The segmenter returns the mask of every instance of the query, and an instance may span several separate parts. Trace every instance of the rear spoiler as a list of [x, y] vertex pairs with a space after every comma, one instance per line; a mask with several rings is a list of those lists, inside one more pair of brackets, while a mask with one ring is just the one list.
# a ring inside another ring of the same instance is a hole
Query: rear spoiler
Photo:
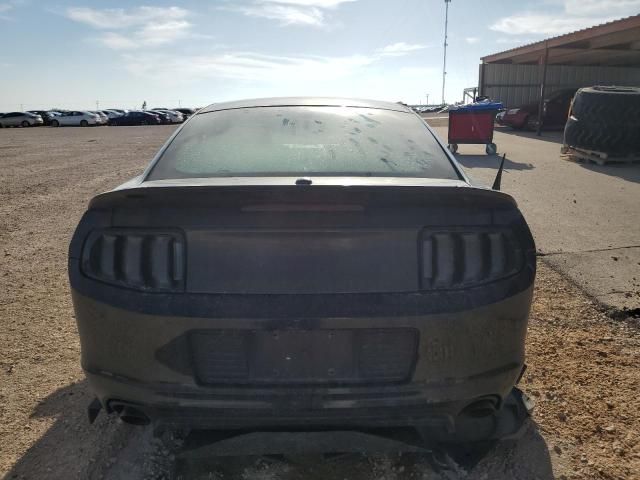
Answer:
[[479, 208], [517, 209], [516, 201], [506, 193], [484, 188], [474, 187], [460, 182], [456, 185], [394, 185], [389, 183], [382, 185], [330, 185], [326, 184], [298, 185], [294, 183], [274, 185], [179, 185], [145, 186], [116, 190], [98, 195], [92, 199], [89, 205], [89, 210], [97, 210], [118, 208], [181, 207], [245, 207], [258, 204], [308, 204], [378, 206], [436, 207], [440, 205]]

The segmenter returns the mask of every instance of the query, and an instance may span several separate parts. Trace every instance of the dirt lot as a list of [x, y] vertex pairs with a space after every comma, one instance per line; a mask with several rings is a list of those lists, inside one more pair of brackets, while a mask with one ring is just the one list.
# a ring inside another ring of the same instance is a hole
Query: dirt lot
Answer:
[[173, 128], [169, 127], [94, 128], [90, 129], [13, 129], [0, 131], [0, 381], [0, 475], [10, 478], [59, 478], [98, 479], [102, 478], [325, 479], [414, 479], [459, 478], [479, 479], [580, 478], [625, 479], [640, 478], [640, 329], [636, 319], [611, 320], [574, 286], [541, 260], [527, 346], [529, 367], [521, 386], [536, 402], [534, 421], [519, 441], [498, 444], [473, 468], [461, 466], [435, 474], [424, 456], [348, 456], [329, 461], [282, 462], [250, 457], [176, 468], [175, 456], [180, 452], [179, 442], [169, 436], [153, 440], [150, 430], [130, 427], [102, 415], [93, 426], [86, 422], [86, 406], [91, 398], [79, 366], [79, 346], [66, 277], [66, 251], [70, 235], [88, 201], [94, 194], [113, 187], [139, 172]]

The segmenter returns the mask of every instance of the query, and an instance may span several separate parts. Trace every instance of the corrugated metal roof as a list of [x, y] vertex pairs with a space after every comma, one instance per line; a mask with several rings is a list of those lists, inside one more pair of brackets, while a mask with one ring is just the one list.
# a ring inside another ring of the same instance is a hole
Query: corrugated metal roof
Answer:
[[620, 32], [627, 30], [635, 29], [640, 27], [640, 14], [600, 24], [590, 27], [565, 34], [552, 37], [539, 41], [530, 43], [500, 52], [482, 57], [483, 62], [488, 63], [495, 61], [503, 60], [512, 56], [522, 55], [539, 50], [543, 51], [545, 46], [556, 47], [576, 42], [586, 38], [594, 38], [614, 32], [618, 32], [617, 26]]

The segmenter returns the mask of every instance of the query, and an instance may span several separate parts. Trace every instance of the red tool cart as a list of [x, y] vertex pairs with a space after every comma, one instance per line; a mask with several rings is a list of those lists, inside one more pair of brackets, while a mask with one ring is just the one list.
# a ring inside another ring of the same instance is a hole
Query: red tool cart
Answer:
[[494, 125], [496, 115], [502, 107], [502, 103], [488, 102], [481, 102], [452, 108], [449, 112], [448, 135], [448, 143], [449, 150], [453, 153], [457, 152], [459, 144], [486, 144], [485, 152], [489, 155], [494, 155], [497, 151], [497, 145], [493, 143]]

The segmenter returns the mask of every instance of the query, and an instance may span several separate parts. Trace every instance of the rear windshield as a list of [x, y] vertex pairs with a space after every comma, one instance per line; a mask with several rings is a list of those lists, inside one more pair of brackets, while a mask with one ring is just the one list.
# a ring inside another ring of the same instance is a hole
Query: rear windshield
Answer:
[[236, 176], [384, 176], [459, 179], [457, 172], [427, 127], [414, 114], [380, 109], [324, 106], [290, 106], [286, 107], [263, 107], [226, 110], [196, 115], [172, 141], [148, 176], [148, 180]]

